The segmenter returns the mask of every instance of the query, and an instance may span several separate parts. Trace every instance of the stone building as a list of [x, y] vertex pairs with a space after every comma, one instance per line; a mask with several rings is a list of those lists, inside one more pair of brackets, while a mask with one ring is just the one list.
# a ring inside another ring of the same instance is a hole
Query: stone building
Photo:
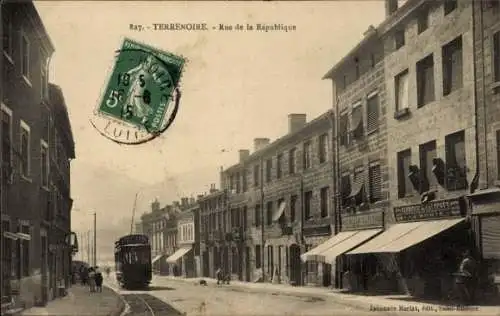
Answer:
[[[478, 180], [478, 187], [469, 196], [472, 203], [472, 220], [474, 227], [476, 243], [480, 258], [483, 262], [482, 279], [492, 279], [498, 289], [500, 285], [500, 238], [498, 234], [500, 223], [500, 76], [500, 1], [476, 1], [473, 6], [474, 12], [473, 20], [474, 34], [474, 52], [476, 84], [476, 130], [478, 143], [476, 172]], [[489, 293], [485, 292], [480, 296], [485, 297]]]
[[2, 77], [0, 90], [1, 110], [1, 161], [0, 202], [2, 226], [2, 296], [13, 298], [16, 307], [29, 307], [35, 304], [44, 304], [53, 297], [61, 294], [59, 289], [68, 286], [72, 251], [70, 224], [72, 202], [70, 188], [70, 160], [75, 158], [74, 143], [67, 110], [63, 95], [59, 87], [48, 84], [49, 60], [55, 50], [32, 1], [25, 2], [2, 4], [1, 9], [3, 52], [0, 63]]
[[227, 200], [227, 191], [216, 189], [215, 184], [212, 184], [209, 193], [198, 197], [197, 201], [200, 209], [199, 224], [200, 238], [199, 242], [201, 269], [202, 276], [207, 277], [215, 278], [215, 271], [220, 267], [229, 267], [229, 257], [227, 248], [225, 244], [223, 231], [226, 229], [226, 219], [228, 201]]
[[341, 281], [346, 271], [362, 270], [367, 274], [374, 264], [372, 257], [355, 260], [342, 255], [346, 252], [379, 233], [383, 225], [383, 214], [389, 211], [389, 202], [387, 124], [388, 109], [387, 105], [386, 84], [384, 73], [384, 49], [382, 39], [374, 27], [370, 26], [359, 44], [345, 56], [325, 75], [323, 79], [331, 79], [333, 84], [334, 107], [337, 129], [334, 153], [337, 158], [335, 162], [337, 195], [339, 213], [337, 234], [322, 245], [306, 254], [306, 259], [335, 264], [336, 268], [335, 286], [355, 288], [363, 286], [351, 280]]
[[246, 220], [240, 220], [241, 216], [236, 215], [234, 224], [245, 228], [243, 236], [245, 246], [244, 257], [252, 260], [246, 260], [246, 278], [278, 283], [327, 285], [330, 281], [330, 271], [323, 272], [323, 266], [312, 262], [304, 268], [299, 256], [331, 236], [334, 220], [333, 211], [333, 158], [331, 152], [332, 128], [332, 113], [330, 111], [307, 123], [305, 114], [289, 114], [289, 130], [287, 134], [273, 142], [266, 138], [255, 138], [254, 143], [254, 152], [248, 156], [247, 151], [241, 151], [242, 156], [239, 163], [223, 172], [221, 177], [222, 187], [229, 187], [231, 194], [229, 198], [230, 204], [229, 209], [239, 206]]

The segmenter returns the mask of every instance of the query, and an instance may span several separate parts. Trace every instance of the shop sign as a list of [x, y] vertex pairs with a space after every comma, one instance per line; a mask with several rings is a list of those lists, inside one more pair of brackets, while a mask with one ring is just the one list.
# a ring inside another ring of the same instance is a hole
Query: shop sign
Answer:
[[394, 207], [394, 214], [396, 222], [413, 221], [443, 218], [463, 216], [465, 211], [465, 201], [461, 198], [454, 199], [431, 201], [424, 204], [418, 204], [399, 207]]
[[344, 215], [341, 217], [342, 223], [342, 231], [356, 230], [361, 229], [376, 228], [383, 227], [383, 223], [384, 219], [383, 214], [385, 213], [382, 211], [378, 211], [376, 212], [372, 212], [364, 214]]

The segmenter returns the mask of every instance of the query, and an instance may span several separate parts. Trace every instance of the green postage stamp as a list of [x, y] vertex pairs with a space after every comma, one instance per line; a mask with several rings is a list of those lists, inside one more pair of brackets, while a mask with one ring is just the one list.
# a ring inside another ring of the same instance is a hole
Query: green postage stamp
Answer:
[[[98, 115], [106, 117], [147, 134], [157, 134], [163, 131], [168, 120], [166, 114], [180, 80], [185, 62], [184, 58], [129, 39], [125, 38], [116, 58], [113, 68], [99, 101], [97, 109]], [[130, 131], [120, 131], [120, 135], [126, 132], [130, 135]], [[114, 138], [118, 137], [115, 127]]]

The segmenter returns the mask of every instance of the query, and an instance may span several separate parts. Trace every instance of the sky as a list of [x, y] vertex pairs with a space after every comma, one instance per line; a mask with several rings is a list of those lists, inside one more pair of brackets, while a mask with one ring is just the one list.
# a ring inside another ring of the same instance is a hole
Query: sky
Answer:
[[[72, 215], [73, 230], [80, 234], [92, 228], [92, 212], [97, 213], [98, 248], [107, 253], [111, 251], [112, 242], [130, 229], [134, 197], [138, 192], [136, 218], [148, 210], [150, 202], [157, 196], [163, 205], [184, 196], [194, 196], [207, 191], [211, 183], [218, 183], [220, 166], [226, 167], [238, 162], [238, 149], [253, 149], [253, 138], [264, 137], [274, 140], [288, 133], [288, 113], [306, 113], [309, 121], [327, 111], [332, 105], [331, 81], [321, 79], [325, 73], [358, 43], [370, 24], [377, 26], [383, 19], [385, 5], [382, 1], [262, 2], [148, 2], [40, 1], [35, 4], [56, 50], [51, 61], [50, 80], [63, 88], [76, 145], [76, 159], [71, 162], [71, 181], [74, 204]], [[181, 80], [182, 97], [178, 114], [172, 126], [158, 139], [139, 146], [118, 145], [101, 136], [89, 123], [113, 62], [114, 52], [119, 48], [124, 36], [185, 57], [188, 61]], [[297, 30], [288, 32], [220, 31], [210, 29], [221, 23], [231, 25], [260, 23], [294, 25]], [[130, 31], [130, 24], [150, 25], [154, 23], [207, 23], [210, 31]]]

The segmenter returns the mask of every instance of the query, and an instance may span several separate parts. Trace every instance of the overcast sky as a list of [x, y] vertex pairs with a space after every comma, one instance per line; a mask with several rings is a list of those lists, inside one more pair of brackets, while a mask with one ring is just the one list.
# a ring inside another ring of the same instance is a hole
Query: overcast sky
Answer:
[[[98, 215], [101, 230], [112, 223], [123, 226], [130, 218], [134, 192], [141, 188], [156, 188], [160, 193], [143, 189], [139, 201], [140, 213], [144, 212], [152, 197], [158, 195], [164, 204], [182, 195], [197, 194], [206, 190], [210, 182], [218, 181], [218, 165], [228, 166], [238, 161], [238, 149], [252, 149], [253, 137], [268, 137], [273, 140], [287, 133], [287, 113], [306, 113], [309, 120], [327, 111], [332, 105], [332, 94], [330, 82], [320, 78], [360, 40], [370, 24], [377, 25], [383, 20], [384, 6], [383, 1], [275, 2], [101, 2], [39, 1], [36, 5], [46, 28], [56, 48], [51, 64], [51, 81], [62, 87], [68, 107], [76, 144], [76, 159], [72, 163], [72, 193], [77, 211], [73, 213], [74, 230], [79, 231], [88, 229], [91, 217], [88, 210], [95, 209]], [[189, 60], [181, 82], [182, 98], [178, 115], [174, 123], [161, 138], [141, 146], [119, 146], [102, 137], [88, 124], [114, 57], [114, 50], [118, 49], [124, 36], [185, 56]], [[131, 31], [128, 24], [177, 23], [207, 23], [210, 28], [220, 23], [233, 24], [279, 23], [296, 26], [296, 31], [288, 32], [186, 31]]]

